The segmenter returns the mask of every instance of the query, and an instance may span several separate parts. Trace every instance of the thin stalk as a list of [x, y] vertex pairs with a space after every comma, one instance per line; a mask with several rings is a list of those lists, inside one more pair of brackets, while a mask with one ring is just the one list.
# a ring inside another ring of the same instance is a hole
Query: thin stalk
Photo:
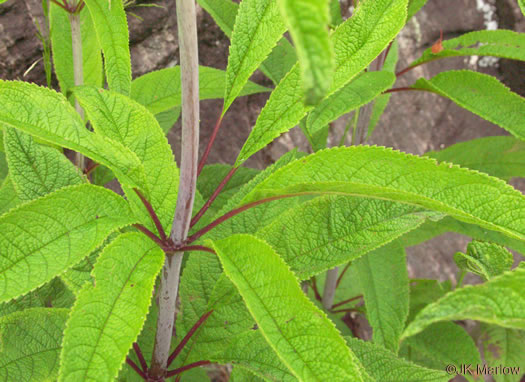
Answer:
[[332, 308], [336, 308], [340, 306], [344, 305], [350, 302], [354, 301], [363, 297], [362, 295], [359, 295], [352, 298], [345, 300], [333, 305]]
[[180, 249], [181, 252], [188, 252], [195, 251], [208, 252], [214, 254], [216, 254], [216, 252], [211, 248], [205, 246], [197, 245], [190, 246], [192, 245], [188, 246], [185, 246], [181, 248]]
[[[80, 86], [84, 84], [83, 73], [83, 60], [82, 47], [81, 26], [79, 13], [69, 13], [69, 17], [71, 29], [73, 62], [74, 80], [75, 86]], [[77, 152], [75, 158], [75, 163], [80, 170], [84, 171], [86, 165], [84, 156], [80, 153]], [[78, 101], [75, 101], [75, 108], [83, 120], [84, 118], [84, 112]]]
[[215, 140], [221, 125], [223, 116], [222, 112], [221, 110], [221, 114], [218, 119], [215, 125], [211, 135], [204, 153], [200, 161], [198, 169], [199, 176], [203, 168], [206, 163], [208, 157]]
[[323, 292], [322, 300], [322, 304], [325, 310], [331, 310], [333, 303], [335, 295], [336, 285], [338, 277], [338, 273], [339, 267], [335, 267], [327, 271], [326, 276], [325, 284]]
[[[176, 0], [176, 7], [180, 54], [182, 103], [182, 127], [180, 183], [175, 213], [170, 238], [177, 247], [186, 240], [190, 225], [195, 194], [198, 163], [199, 131], [199, 102], [198, 47], [195, 4], [194, 0]], [[162, 271], [159, 302], [159, 311], [155, 341], [150, 371], [150, 376], [159, 379], [167, 375], [167, 367], [176, 314], [176, 305], [183, 252], [168, 254]]]
[[126, 359], [126, 362], [142, 379], [147, 380], [147, 376], [128, 356]]
[[204, 361], [198, 361], [173, 370], [168, 372], [167, 371], [166, 377], [171, 377], [193, 368], [198, 367], [204, 365], [211, 364], [211, 362], [207, 360], [202, 360]]
[[148, 367], [142, 352], [138, 344], [136, 343], [137, 342], [133, 343], [133, 348], [136, 354], [141, 366], [142, 369], [146, 374], [148, 370]]

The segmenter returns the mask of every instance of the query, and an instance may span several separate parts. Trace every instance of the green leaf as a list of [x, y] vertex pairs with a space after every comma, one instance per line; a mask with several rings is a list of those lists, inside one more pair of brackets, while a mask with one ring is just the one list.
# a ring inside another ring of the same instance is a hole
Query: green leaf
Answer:
[[408, 326], [404, 332], [402, 338], [406, 338], [415, 335], [431, 324], [440, 321], [471, 319], [508, 328], [519, 329], [525, 329], [525, 293], [523, 293], [523, 285], [525, 285], [525, 266], [520, 266], [512, 271], [493, 278], [481, 285], [469, 286], [452, 291], [437, 301], [424, 308]]
[[523, 0], [518, 0], [518, 3], [522, 12], [522, 13], [525, 17], [525, 1]]
[[382, 347], [369, 342], [365, 342], [356, 338], [346, 337], [345, 338], [349, 346], [362, 363], [368, 373], [378, 381], [385, 382], [423, 382], [427, 381], [436, 382], [448, 382], [450, 378], [444, 371], [433, 370], [425, 368], [397, 357], [394, 353]]
[[510, 270], [514, 261], [512, 253], [511, 253], [503, 247], [493, 243], [474, 240], [468, 245], [466, 254], [459, 252], [454, 255], [454, 259], [459, 268], [464, 271], [471, 272], [487, 280], [504, 272]]
[[476, 31], [464, 34], [456, 38], [442, 41], [443, 50], [438, 53], [433, 53], [431, 47], [425, 50], [420, 58], [411, 63], [410, 67], [417, 66], [434, 60], [448, 57], [478, 55], [479, 56], [492, 56], [525, 61], [525, 34], [516, 32], [509, 30], [484, 30], [480, 31]]
[[244, 87], [249, 78], [269, 54], [284, 33], [286, 28], [281, 18], [276, 1], [270, 0], [243, 0], [240, 4], [232, 34], [226, 73], [226, 85], [224, 99], [223, 116]]
[[408, 322], [412, 321], [417, 313], [427, 305], [435, 301], [444, 296], [447, 292], [451, 291], [452, 288], [450, 280], [443, 282], [439, 282], [438, 280], [430, 279], [416, 279], [410, 281], [410, 296], [409, 300], [410, 304], [410, 309], [407, 321]]
[[427, 0], [409, 0], [408, 5], [408, 10], [407, 21], [411, 19], [422, 7], [426, 4]]
[[61, 346], [62, 336], [68, 313], [68, 309], [56, 309], [35, 308], [11, 314], [0, 319], [0, 379], [6, 381], [29, 382], [40, 382], [56, 380], [58, 368], [58, 359]]
[[[50, 34], [54, 68], [62, 93], [69, 98], [69, 90], [75, 86], [71, 30], [70, 22], [68, 13], [56, 4], [50, 2]], [[101, 48], [97, 38], [92, 20], [89, 11], [79, 12], [81, 29], [82, 47], [82, 55], [83, 83], [100, 87], [103, 85], [103, 73]]]
[[340, 25], [344, 21], [341, 14], [341, 5], [338, 0], [330, 0], [329, 2], [330, 22], [331, 26], [336, 26]]
[[60, 279], [57, 277], [41, 287], [23, 296], [21, 296], [13, 300], [6, 302], [0, 304], [0, 316], [5, 316], [11, 313], [24, 310], [30, 308], [40, 307], [69, 308], [73, 305], [75, 298], [73, 294]]
[[521, 111], [525, 109], [525, 99], [511, 91], [494, 77], [484, 74], [466, 70], [442, 72], [429, 80], [420, 78], [412, 88], [431, 91], [450, 99], [458, 105], [487, 120], [498, 125], [518, 138], [525, 140], [525, 114]]
[[53, 148], [40, 145], [29, 135], [12, 128], [6, 128], [4, 138], [5, 149], [10, 171], [10, 178], [14, 185], [20, 200], [25, 201], [32, 200], [45, 195], [66, 186], [80, 184], [84, 183], [84, 179], [79, 170], [59, 151]]
[[422, 224], [430, 213], [415, 207], [382, 200], [359, 198], [344, 196], [328, 195], [313, 199], [287, 211], [277, 217], [268, 225], [258, 230], [255, 235], [269, 243], [280, 255], [300, 279], [307, 279], [314, 275], [357, 258], [389, 242]]
[[110, 168], [116, 173], [120, 181], [131, 186], [143, 188], [144, 182], [144, 169], [136, 155], [119, 143], [92, 133], [86, 128], [79, 116], [64, 96], [51, 90], [28, 83], [16, 81], [0, 81], [0, 102], [2, 106], [0, 113], [0, 125], [17, 128], [47, 142], [80, 152], [93, 160]]
[[168, 134], [178, 120], [180, 116], [181, 112], [181, 107], [175, 107], [168, 110], [157, 114], [155, 117], [161, 128], [166, 135]]
[[[236, 286], [264, 336], [274, 350], [298, 379], [328, 379], [336, 381], [361, 381], [362, 377], [355, 357], [345, 344], [341, 336], [326, 316], [309, 301], [302, 291], [297, 280], [284, 261], [265, 243], [249, 235], [234, 235], [226, 239], [212, 243], [221, 261], [225, 273]], [[328, 347], [330, 352], [325, 352]]]
[[2, 229], [0, 236], [0, 279], [2, 280], [0, 292], [0, 301], [5, 301], [22, 295], [42, 285], [67, 269], [73, 266], [99, 246], [110, 233], [120, 228], [135, 222], [127, 203], [123, 198], [109, 190], [96, 186], [86, 184], [63, 188], [44, 197], [24, 204], [0, 216], [0, 225]]
[[264, 379], [256, 376], [256, 375], [249, 371], [237, 365], [233, 368], [229, 381], [232, 382], [262, 382], [266, 380]]
[[[328, 92], [329, 96], [347, 84], [373, 61], [384, 49], [402, 28], [406, 17], [406, 5], [408, 0], [369, 0], [362, 1], [353, 16], [344, 23], [339, 26], [331, 36], [335, 57], [335, 68], [334, 79]], [[262, 110], [252, 131], [244, 145], [236, 161], [235, 166], [239, 166], [252, 155], [264, 147], [278, 136], [294, 127], [312, 108], [302, 104], [303, 94], [299, 68], [297, 64], [283, 79], [272, 93], [268, 101]], [[347, 43], [352, 40], [352, 44]]]
[[367, 72], [355, 79], [338, 91], [325, 99], [308, 115], [307, 122], [307, 128], [311, 134], [315, 133], [327, 124], [335, 120], [341, 116], [370, 102], [384, 91], [390, 88], [395, 83], [395, 76], [393, 73], [384, 71], [375, 71], [371, 72]]
[[[289, 41], [284, 36], [277, 44], [267, 58], [260, 66], [261, 71], [276, 84], [281, 80], [290, 69], [297, 61], [295, 50]], [[198, 0], [199, 5], [209, 13], [227, 37], [231, 38], [239, 5], [230, 0]]]
[[396, 354], [399, 347], [399, 340], [404, 328], [409, 311], [409, 287], [405, 249], [395, 242], [364, 256], [357, 260], [356, 264], [366, 308], [367, 318], [373, 330], [373, 341]]
[[520, 211], [525, 208], [525, 199], [522, 194], [498, 179], [446, 163], [438, 164], [432, 159], [419, 157], [380, 147], [352, 147], [327, 149], [295, 161], [277, 171], [255, 187], [243, 200], [241, 204], [279, 195], [332, 194], [362, 196], [385, 199], [419, 206], [449, 215], [457, 219], [503, 233], [508, 236], [524, 241], [525, 235]]
[[331, 83], [334, 64], [334, 56], [329, 37], [328, 25], [330, 21], [329, 3], [325, 0], [276, 0], [295, 45], [301, 71], [306, 105], [315, 105], [326, 95]]
[[[171, 148], [163, 132], [152, 114], [139, 104], [121, 94], [86, 86], [76, 89], [74, 93], [91, 122], [95, 132], [127, 147], [139, 158], [145, 171], [145, 186], [144, 193], [160, 220], [164, 229], [169, 232], [173, 218], [177, 196], [179, 173]], [[154, 225], [149, 214], [140, 199], [130, 187], [124, 186], [128, 200], [132, 201], [132, 206], [141, 218], [142, 224], [155, 231]]]
[[16, 206], [21, 203], [19, 198], [9, 176], [7, 176], [0, 187], [0, 217], [4, 213], [8, 211]]
[[128, 28], [126, 16], [122, 0], [84, 0], [92, 18], [96, 34], [104, 55], [104, 66], [107, 81], [110, 89], [126, 95], [130, 94], [131, 80], [131, 61], [130, 57]]
[[[428, 327], [422, 332], [413, 337], [406, 339], [403, 344], [400, 354], [413, 362], [438, 370], [446, 370], [447, 365], [452, 365], [456, 366], [459, 372], [462, 365], [480, 365], [481, 363], [480, 355], [476, 345], [468, 333], [462, 327], [451, 322], [439, 322]], [[464, 375], [471, 381], [473, 376]]]
[[78, 294], [85, 283], [92, 280], [91, 273], [95, 262], [100, 253], [100, 249], [98, 249], [85, 258], [79, 263], [68, 270], [60, 276], [61, 278], [75, 294]]
[[[145, 106], [151, 113], [156, 114], [160, 113], [181, 105], [181, 82], [180, 66], [159, 70], [148, 73], [134, 80], [131, 85], [131, 98]], [[201, 100], [222, 98], [224, 95], [226, 80], [226, 72], [211, 67], [199, 66], [199, 97]], [[269, 89], [248, 80], [238, 95], [241, 96], [269, 91]]]
[[518, 367], [517, 372], [510, 372], [507, 374], [501, 374], [491, 373], [496, 382], [519, 382], [525, 366], [525, 333], [524, 331], [503, 328], [491, 325], [483, 325], [481, 337], [483, 345], [485, 359], [488, 366], [497, 367], [514, 368]]
[[86, 284], [80, 294], [71, 312], [64, 335], [59, 376], [59, 381], [100, 380], [111, 380], [116, 376], [132, 344], [140, 333], [149, 309], [155, 279], [164, 262], [164, 254], [158, 246], [141, 234], [129, 233], [120, 236], [104, 249], [93, 270], [95, 281], [94, 285]]
[[525, 144], [523, 141], [510, 136], [495, 136], [475, 139], [465, 142], [455, 144], [443, 150], [427, 152], [425, 155], [436, 159], [441, 162], [444, 161], [457, 164], [463, 167], [487, 173], [487, 174], [501, 178], [507, 181], [514, 177], [523, 177], [525, 173]]

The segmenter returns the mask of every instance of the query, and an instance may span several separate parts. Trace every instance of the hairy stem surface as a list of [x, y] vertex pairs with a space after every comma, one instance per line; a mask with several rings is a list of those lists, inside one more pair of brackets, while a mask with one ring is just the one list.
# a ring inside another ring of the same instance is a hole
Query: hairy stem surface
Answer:
[[[80, 86], [84, 84], [83, 73], [83, 60], [82, 47], [81, 26], [79, 13], [70, 13], [69, 16], [71, 29], [73, 62], [74, 78], [75, 86]], [[83, 155], [77, 152], [75, 158], [75, 163], [83, 172], [85, 168], [85, 159]], [[84, 112], [78, 101], [75, 101], [75, 108], [83, 120], [84, 117]]]
[[[199, 129], [199, 95], [198, 72], [198, 48], [195, 5], [194, 0], [176, 0], [177, 21], [180, 51], [181, 82], [182, 88], [182, 138], [180, 184], [178, 193], [177, 204], [170, 237], [174, 244], [178, 245], [186, 239], [190, 224], [195, 194], [198, 163]], [[172, 254], [168, 254], [161, 275], [161, 283], [159, 299], [159, 313], [151, 370], [151, 377], [162, 378], [166, 376], [168, 360], [176, 313], [176, 304], [183, 252], [177, 252]]]

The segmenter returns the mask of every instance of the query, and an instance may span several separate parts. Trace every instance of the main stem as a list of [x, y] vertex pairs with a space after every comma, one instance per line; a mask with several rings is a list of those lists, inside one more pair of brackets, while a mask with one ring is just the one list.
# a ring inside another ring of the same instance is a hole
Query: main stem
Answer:
[[[74, 80], [75, 86], [80, 86], [84, 84], [83, 75], [83, 57], [82, 48], [81, 25], [79, 12], [75, 13], [70, 13], [69, 16], [71, 29], [73, 62]], [[85, 159], [83, 155], [77, 152], [75, 158], [75, 163], [83, 172], [85, 168]], [[84, 117], [84, 112], [78, 101], [75, 101], [75, 108], [83, 120]]]
[[325, 310], [331, 310], [332, 308], [335, 295], [336, 287], [338, 276], [338, 267], [334, 267], [334, 268], [327, 271], [326, 276], [324, 289], [322, 299], [322, 305]]
[[[180, 181], [176, 209], [170, 237], [176, 245], [182, 243], [186, 238], [189, 230], [195, 194], [198, 163], [199, 131], [199, 95], [198, 72], [198, 47], [195, 4], [193, 0], [176, 0], [176, 5], [180, 59], [182, 94], [182, 126], [181, 161]], [[150, 376], [161, 379], [166, 376], [169, 354], [175, 319], [179, 280], [183, 252], [178, 252], [171, 254], [167, 254], [165, 263], [162, 271], [159, 301], [159, 313]]]

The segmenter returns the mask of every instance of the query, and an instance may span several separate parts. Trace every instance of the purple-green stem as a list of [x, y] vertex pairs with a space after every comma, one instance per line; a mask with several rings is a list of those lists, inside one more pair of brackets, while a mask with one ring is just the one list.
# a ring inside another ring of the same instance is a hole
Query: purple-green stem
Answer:
[[[176, 7], [180, 57], [182, 101], [182, 120], [181, 163], [179, 188], [175, 213], [170, 238], [176, 247], [182, 245], [186, 239], [190, 225], [195, 194], [198, 164], [199, 130], [199, 100], [198, 47], [195, 4], [194, 0], [176, 0]], [[159, 379], [167, 377], [167, 367], [176, 314], [176, 305], [183, 252], [179, 251], [174, 253], [168, 253], [161, 274], [161, 281], [159, 299], [159, 311], [155, 341], [150, 371], [150, 376]]]

